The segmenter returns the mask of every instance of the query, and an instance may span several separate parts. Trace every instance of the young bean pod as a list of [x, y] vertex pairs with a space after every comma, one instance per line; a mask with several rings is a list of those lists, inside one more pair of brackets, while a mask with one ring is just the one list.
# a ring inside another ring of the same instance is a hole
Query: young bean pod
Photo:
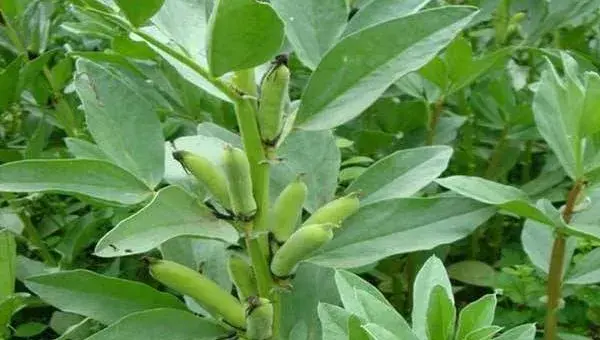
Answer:
[[227, 180], [223, 171], [221, 168], [203, 156], [197, 155], [191, 152], [181, 150], [173, 153], [173, 157], [183, 165], [192, 175], [198, 179], [201, 184], [205, 186], [212, 196], [224, 207], [228, 209], [230, 208], [230, 202], [227, 187]]
[[301, 176], [298, 176], [294, 181], [287, 185], [277, 198], [273, 205], [270, 218], [271, 228], [273, 235], [278, 242], [285, 242], [295, 230], [302, 213], [308, 190], [306, 184], [301, 180]]
[[271, 264], [271, 272], [278, 277], [286, 277], [292, 274], [298, 263], [307, 258], [315, 251], [323, 246], [333, 238], [333, 229], [339, 226], [330, 222], [325, 224], [316, 224], [303, 227], [294, 232], [288, 240], [278, 249], [273, 258]]
[[281, 133], [283, 117], [287, 100], [287, 95], [289, 90], [290, 72], [285, 63], [277, 63], [271, 68], [265, 76], [261, 85], [261, 89], [259, 101], [259, 107], [257, 115], [261, 136], [264, 141], [269, 144], [274, 144]]
[[249, 162], [245, 152], [241, 150], [228, 145], [225, 149], [224, 153], [223, 162], [228, 185], [227, 187], [232, 210], [236, 216], [243, 220], [248, 220], [253, 217], [257, 209], [257, 206], [253, 194], [252, 182]]
[[335, 223], [339, 224], [348, 217], [353, 214], [359, 209], [360, 203], [358, 197], [358, 193], [352, 193], [350, 194], [332, 201], [318, 209], [305, 221], [303, 225], [319, 224], [326, 223]]
[[235, 327], [243, 329], [245, 326], [245, 315], [243, 306], [238, 300], [213, 281], [198, 272], [180, 264], [170, 261], [150, 258], [146, 258], [151, 275], [158, 281], [170, 288], [180, 293], [191, 297], [204, 308], [220, 316], [228, 323]]
[[247, 317], [246, 330], [246, 336], [251, 340], [263, 340], [272, 338], [273, 319], [273, 307], [271, 302], [267, 299], [254, 296], [247, 299], [246, 310]]
[[228, 261], [228, 272], [230, 277], [236, 288], [238, 294], [238, 298], [243, 301], [247, 299], [248, 297], [257, 295], [258, 292], [253, 269], [248, 262], [237, 255], [231, 255]]

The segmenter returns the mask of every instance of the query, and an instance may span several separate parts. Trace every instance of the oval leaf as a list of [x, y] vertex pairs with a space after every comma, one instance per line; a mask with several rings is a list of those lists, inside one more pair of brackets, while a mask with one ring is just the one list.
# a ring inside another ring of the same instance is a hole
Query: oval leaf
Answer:
[[238, 233], [229, 223], [218, 219], [209, 210], [193, 197], [177, 186], [169, 186], [159, 191], [155, 198], [146, 206], [135, 214], [122, 221], [113, 229], [101, 238], [96, 246], [95, 255], [103, 257], [115, 257], [146, 252], [173, 238], [183, 235], [218, 239], [234, 244], [238, 238]]
[[99, 148], [112, 160], [118, 165], [129, 171], [153, 189], [162, 180], [164, 169], [164, 140], [159, 119], [154, 104], [138, 91], [134, 85], [127, 81], [126, 77], [115, 69], [95, 63], [85, 59], [80, 59], [76, 61], [77, 73], [75, 80], [75, 88], [82, 102], [86, 117], [87, 126]]
[[389, 256], [413, 251], [430, 249], [436, 246], [453, 242], [467, 236], [478, 226], [494, 214], [495, 209], [469, 199], [461, 198], [402, 198], [382, 201], [365, 206], [345, 221], [341, 229], [337, 232], [332, 241], [310, 259], [311, 262], [329, 266], [350, 268], [369, 264]]
[[158, 291], [142, 283], [105, 276], [86, 270], [73, 270], [26, 278], [25, 285], [43, 300], [63, 311], [74, 313], [89, 317], [105, 324], [109, 324], [129, 314], [149, 309], [162, 308], [186, 309], [184, 305], [173, 295]]
[[163, 4], [165, 0], [116, 0], [116, 2], [127, 18], [133, 25], [137, 27], [142, 25], [149, 19], [160, 9]]
[[408, 197], [416, 193], [440, 175], [446, 168], [452, 154], [452, 148], [445, 146], [432, 146], [398, 151], [380, 160], [371, 166], [346, 189], [347, 193], [357, 191], [363, 195], [362, 204], [367, 204], [386, 199]]
[[303, 95], [297, 118], [297, 124], [300, 128], [310, 130], [322, 130], [332, 128], [351, 120], [372, 104], [386, 89], [402, 76], [423, 66], [454, 38], [456, 34], [468, 24], [475, 12], [472, 7], [450, 6], [425, 11], [370, 27], [345, 38], [331, 49], [324, 57], [311, 78]]
[[217, 0], [209, 21], [207, 56], [208, 64], [211, 71], [215, 76], [220, 76], [228, 72], [250, 68], [261, 64], [274, 57], [282, 45], [284, 34], [284, 28], [283, 23], [271, 6], [267, 4], [253, 0]]
[[78, 194], [102, 200], [128, 205], [137, 204], [151, 197], [153, 191], [128, 172], [117, 166], [107, 162], [96, 160], [78, 159], [68, 160], [28, 160], [8, 163], [0, 166], [0, 191], [13, 192], [55, 192], [71, 194]]
[[229, 331], [205, 318], [200, 318], [189, 312], [175, 309], [161, 308], [134, 313], [127, 316], [88, 338], [85, 340], [113, 340], [117, 339], [140, 340], [162, 340], [166, 339], [173, 340], [209, 340], [225, 338]]
[[348, 24], [344, 33], [344, 36], [348, 35], [373, 25], [415, 13], [429, 3], [432, 0], [372, 0], [366, 4], [354, 15]]

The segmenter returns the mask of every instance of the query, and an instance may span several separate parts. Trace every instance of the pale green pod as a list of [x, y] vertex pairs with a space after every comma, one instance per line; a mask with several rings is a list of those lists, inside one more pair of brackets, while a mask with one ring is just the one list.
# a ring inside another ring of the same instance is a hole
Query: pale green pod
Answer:
[[243, 220], [247, 220], [253, 217], [257, 209], [257, 206], [253, 194], [252, 182], [249, 162], [245, 152], [237, 148], [232, 147], [228, 145], [225, 149], [223, 159], [223, 165], [227, 179], [229, 199], [231, 204], [231, 208], [235, 215]]
[[255, 297], [250, 297], [246, 305], [246, 311], [247, 315], [246, 320], [246, 335], [249, 340], [264, 340], [272, 338], [273, 318], [273, 305], [268, 299]]
[[254, 271], [248, 262], [237, 255], [233, 255], [229, 257], [228, 264], [228, 272], [231, 279], [235, 286], [240, 300], [245, 301], [248, 297], [257, 295], [258, 291], [256, 283]]
[[350, 194], [332, 201], [323, 206], [315, 211], [303, 224], [304, 225], [331, 223], [341, 224], [346, 218], [358, 211], [360, 204], [357, 193], [352, 193]]
[[192, 298], [201, 306], [207, 310], [221, 316], [225, 321], [233, 326], [241, 329], [245, 327], [245, 313], [242, 304], [233, 296], [222, 288], [212, 280], [197, 272], [183, 265], [170, 261], [147, 258], [150, 272], [155, 279], [170, 288], [180, 293], [188, 296]]
[[227, 185], [227, 180], [224, 171], [218, 166], [206, 158], [188, 151], [179, 150], [173, 153], [173, 157], [178, 161], [197, 179], [222, 206], [228, 209], [230, 208], [230, 203]]
[[304, 204], [308, 193], [308, 189], [305, 183], [301, 180], [301, 176], [298, 176], [294, 181], [287, 185], [277, 198], [273, 205], [271, 212], [270, 219], [271, 230], [275, 239], [279, 242], [285, 242], [295, 230], [298, 222], [302, 214]]
[[321, 224], [309, 225], [301, 228], [294, 232], [288, 240], [278, 249], [273, 258], [271, 264], [271, 272], [278, 277], [286, 277], [293, 273], [298, 263], [307, 258], [315, 251], [322, 247], [332, 239], [333, 235], [332, 229], [339, 226], [328, 222], [327, 224]]
[[261, 89], [259, 101], [259, 107], [257, 115], [261, 136], [264, 141], [270, 144], [274, 143], [280, 135], [283, 123], [283, 118], [285, 111], [285, 107], [287, 103], [290, 78], [290, 72], [286, 65], [282, 64], [276, 64], [265, 77], [261, 85]]

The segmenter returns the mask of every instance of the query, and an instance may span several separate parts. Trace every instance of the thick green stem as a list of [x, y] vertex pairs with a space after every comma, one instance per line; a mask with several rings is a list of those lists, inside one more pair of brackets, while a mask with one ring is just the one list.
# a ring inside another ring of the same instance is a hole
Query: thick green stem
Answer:
[[443, 110], [444, 102], [444, 98], [442, 97], [436, 101], [434, 105], [433, 111], [431, 111], [429, 119], [427, 139], [426, 140], [426, 145], [433, 145], [435, 137], [435, 133]]
[[[562, 280], [562, 276], [564, 265], [566, 239], [566, 235], [561, 230], [557, 230], [552, 250], [551, 257], [547, 288], [547, 306], [544, 333], [544, 340], [556, 340], [558, 327], [558, 310], [561, 298]], [[569, 193], [562, 214], [563, 219], [565, 223], [570, 223], [578, 197], [583, 187], [583, 181], [578, 179]]]

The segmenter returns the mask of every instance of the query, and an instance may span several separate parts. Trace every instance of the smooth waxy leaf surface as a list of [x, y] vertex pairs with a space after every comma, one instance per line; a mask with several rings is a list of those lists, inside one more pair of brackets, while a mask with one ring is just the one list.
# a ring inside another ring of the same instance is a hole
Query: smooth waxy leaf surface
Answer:
[[285, 23], [285, 29], [287, 37], [299, 59], [308, 67], [314, 70], [319, 63], [322, 57], [337, 41], [346, 26], [348, 13], [348, 9], [345, 0], [331, 0], [327, 1], [317, 0], [296, 1], [280, 0], [272, 0], [271, 4]]
[[218, 219], [199, 201], [177, 186], [170, 186], [161, 190], [149, 204], [135, 214], [122, 221], [101, 239], [96, 246], [95, 252], [96, 256], [109, 257], [123, 256], [145, 252], [158, 246], [168, 240], [180, 236], [190, 236], [219, 239], [234, 244], [238, 238], [237, 232], [229, 223]]
[[454, 330], [456, 318], [456, 311], [452, 299], [448, 296], [444, 287], [438, 285], [433, 288], [430, 297], [427, 312], [427, 329], [428, 339], [433, 340], [445, 340], [451, 338], [454, 334]]
[[491, 326], [494, 319], [496, 305], [497, 301], [495, 295], [491, 294], [483, 297], [463, 308], [460, 312], [456, 337], [457, 340], [461, 340], [466, 338], [469, 333], [485, 327]]
[[332, 128], [353, 119], [369, 106], [395, 81], [404, 75], [421, 67], [437, 54], [471, 20], [474, 10], [470, 7], [452, 6], [421, 12], [373, 26], [344, 38], [327, 53], [313, 74], [305, 90], [299, 109], [296, 123], [299, 128], [310, 130], [322, 130]]
[[595, 283], [600, 282], [600, 248], [596, 248], [587, 254], [577, 261], [571, 272], [570, 271], [566, 279], [566, 283], [573, 284], [591, 284]]
[[151, 189], [137, 179], [130, 173], [115, 165], [104, 161], [80, 159], [76, 160], [30, 160], [8, 163], [0, 166], [0, 191], [15, 192], [57, 192], [71, 194], [78, 194], [106, 201], [129, 205], [139, 203], [151, 197], [153, 193]]
[[160, 8], [165, 0], [116, 0], [117, 5], [119, 6], [129, 21], [135, 26], [139, 26], [143, 24], [157, 12]]
[[175, 309], [161, 308], [134, 313], [127, 316], [88, 338], [85, 340], [111, 340], [118, 339], [141, 340], [162, 340], [166, 339], [175, 340], [207, 340], [218, 339], [227, 335], [229, 331], [205, 318], [201, 318], [189, 312]]
[[74, 270], [30, 277], [24, 282], [28, 288], [45, 301], [61, 310], [86, 316], [108, 325], [129, 314], [149, 309], [166, 308], [185, 309], [184, 305], [171, 294], [160, 292], [142, 283], [109, 277], [85, 270]]
[[333, 340], [349, 337], [347, 326], [351, 313], [338, 306], [326, 303], [320, 303], [318, 306], [318, 314], [322, 329], [322, 340]]
[[[527, 220], [524, 225], [521, 235], [521, 241], [525, 252], [534, 265], [546, 273], [548, 273], [550, 265], [552, 247], [554, 240], [554, 231], [546, 225], [531, 220]], [[565, 252], [565, 264], [569, 263], [577, 245], [577, 241], [575, 237], [568, 237]], [[565, 265], [563, 269], [563, 277], [569, 266]]]
[[373, 25], [415, 13], [429, 3], [432, 0], [371, 0], [355, 14], [349, 22], [344, 32], [344, 36], [354, 33]]
[[347, 194], [358, 190], [361, 194], [361, 204], [367, 204], [386, 199], [408, 197], [416, 193], [440, 175], [446, 168], [452, 154], [452, 148], [444, 146], [432, 146], [398, 151], [380, 160], [371, 166], [346, 189]]
[[310, 259], [311, 262], [336, 267], [355, 267], [368, 264], [389, 256], [419, 250], [430, 249], [438, 245], [450, 243], [467, 236], [479, 225], [488, 219], [494, 213], [495, 209], [469, 199], [457, 198], [432, 198], [428, 199], [414, 198], [404, 198], [381, 201], [363, 207], [356, 213], [347, 219], [332, 241]]
[[215, 76], [220, 76], [228, 72], [246, 69], [262, 64], [275, 56], [282, 44], [284, 35], [284, 28], [283, 23], [271, 6], [267, 3], [250, 0], [216, 0], [209, 22], [207, 53], [208, 64], [211, 71]]
[[129, 171], [153, 189], [162, 179], [164, 170], [164, 140], [155, 105], [133, 83], [128, 81], [126, 76], [115, 69], [84, 59], [79, 59], [76, 64], [77, 68], [77, 75], [75, 79], [75, 87], [82, 102], [86, 117], [87, 126], [99, 148], [116, 164]]

